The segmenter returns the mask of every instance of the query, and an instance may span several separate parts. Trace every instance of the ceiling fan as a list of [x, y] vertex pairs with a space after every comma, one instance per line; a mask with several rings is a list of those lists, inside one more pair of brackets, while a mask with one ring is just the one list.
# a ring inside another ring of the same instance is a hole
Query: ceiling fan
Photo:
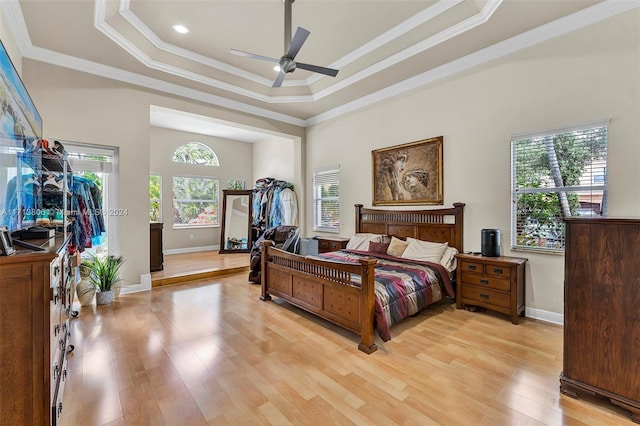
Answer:
[[231, 54], [277, 63], [279, 64], [279, 73], [271, 87], [281, 87], [284, 78], [287, 73], [291, 73], [297, 68], [303, 69], [314, 72], [335, 77], [339, 70], [293, 61], [311, 32], [299, 26], [292, 40], [291, 35], [292, 3], [296, 0], [284, 0], [285, 6], [284, 35], [285, 54], [279, 59], [269, 57], [233, 49], [230, 50]]

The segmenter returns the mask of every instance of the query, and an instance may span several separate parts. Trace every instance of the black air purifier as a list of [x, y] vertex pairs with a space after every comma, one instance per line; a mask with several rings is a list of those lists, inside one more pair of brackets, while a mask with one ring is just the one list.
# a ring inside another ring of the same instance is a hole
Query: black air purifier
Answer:
[[481, 253], [483, 256], [494, 257], [500, 257], [500, 229], [482, 229], [481, 234]]

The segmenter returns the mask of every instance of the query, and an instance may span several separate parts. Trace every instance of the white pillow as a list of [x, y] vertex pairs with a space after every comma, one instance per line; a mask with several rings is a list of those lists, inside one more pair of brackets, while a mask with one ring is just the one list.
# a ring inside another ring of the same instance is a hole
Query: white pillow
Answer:
[[452, 272], [456, 269], [457, 263], [457, 259], [455, 256], [460, 252], [456, 248], [452, 247], [447, 247], [445, 250], [443, 255], [439, 262], [448, 272]]
[[381, 234], [365, 233], [358, 233], [351, 237], [347, 244], [346, 249], [365, 251], [369, 251], [369, 242], [382, 242]]
[[439, 263], [444, 253], [448, 246], [448, 243], [436, 243], [414, 239], [415, 238], [407, 238], [408, 245], [401, 257], [414, 260], [426, 261], [434, 263]]

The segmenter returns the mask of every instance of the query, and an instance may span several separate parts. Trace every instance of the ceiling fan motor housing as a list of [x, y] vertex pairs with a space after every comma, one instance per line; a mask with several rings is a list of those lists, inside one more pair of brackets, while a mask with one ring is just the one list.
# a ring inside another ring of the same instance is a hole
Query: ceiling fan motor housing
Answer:
[[281, 58], [279, 62], [280, 70], [285, 73], [289, 73], [293, 72], [296, 68], [296, 63], [292, 59], [285, 56]]

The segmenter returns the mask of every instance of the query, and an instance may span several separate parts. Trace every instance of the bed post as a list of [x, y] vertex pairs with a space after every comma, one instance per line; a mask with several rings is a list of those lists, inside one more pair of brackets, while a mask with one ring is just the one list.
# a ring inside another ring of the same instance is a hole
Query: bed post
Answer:
[[361, 210], [363, 206], [363, 204], [355, 204], [355, 213], [356, 222], [355, 229], [355, 233], [360, 233], [361, 219]]
[[375, 342], [374, 315], [375, 309], [375, 301], [374, 266], [376, 263], [376, 259], [370, 258], [364, 258], [360, 260], [362, 271], [361, 277], [360, 318], [360, 332], [361, 340], [358, 349], [368, 354], [375, 352], [378, 348]]
[[271, 296], [268, 292], [267, 285], [267, 277], [268, 273], [267, 268], [267, 251], [268, 247], [272, 245], [272, 241], [268, 240], [263, 240], [261, 246], [261, 260], [260, 258], [261, 266], [260, 272], [261, 278], [261, 293], [260, 300], [265, 301], [271, 300]]
[[[463, 241], [464, 243], [463, 234], [464, 227], [463, 218], [464, 218], [463, 211], [465, 204], [460, 202], [453, 203], [454, 209], [454, 214], [456, 226], [457, 231], [455, 237], [455, 242], [457, 244], [453, 247], [459, 248], [458, 249], [461, 254], [463, 251]], [[450, 246], [453, 244], [449, 244]]]

